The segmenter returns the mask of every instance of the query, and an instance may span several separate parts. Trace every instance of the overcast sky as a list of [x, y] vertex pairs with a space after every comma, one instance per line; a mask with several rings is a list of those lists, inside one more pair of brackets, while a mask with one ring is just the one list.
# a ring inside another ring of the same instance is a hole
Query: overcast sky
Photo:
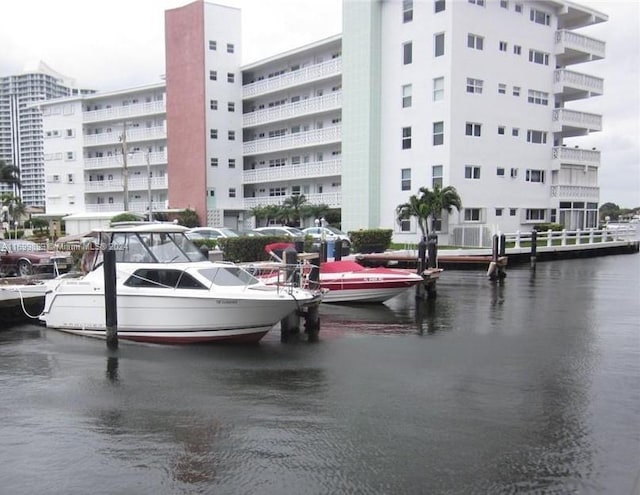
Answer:
[[[189, 0], [3, 0], [0, 6], [0, 76], [20, 73], [27, 63], [42, 60], [55, 70], [76, 80], [79, 86], [100, 90], [120, 89], [157, 82], [164, 71], [164, 10], [188, 4]], [[605, 79], [604, 96], [570, 103], [570, 108], [604, 115], [604, 131], [567, 142], [588, 148], [595, 147], [602, 151], [602, 163], [599, 175], [601, 203], [612, 202], [627, 208], [640, 206], [640, 2], [636, 0], [582, 0], [575, 3], [585, 4], [610, 16], [608, 22], [580, 30], [583, 34], [604, 40], [607, 44], [607, 55], [604, 60], [579, 66], [579, 70]], [[243, 63], [249, 63], [341, 32], [341, 0], [220, 0], [216, 3], [242, 8], [242, 25]]]

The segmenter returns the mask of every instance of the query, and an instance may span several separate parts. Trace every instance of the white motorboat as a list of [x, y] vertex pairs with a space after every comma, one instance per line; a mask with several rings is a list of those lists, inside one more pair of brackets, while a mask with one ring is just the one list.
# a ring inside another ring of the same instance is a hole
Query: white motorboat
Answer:
[[300, 288], [266, 285], [242, 268], [230, 263], [209, 261], [184, 234], [186, 228], [171, 224], [150, 223], [142, 225], [105, 229], [97, 233], [100, 243], [90, 271], [80, 279], [65, 278], [49, 282], [43, 312], [40, 318], [48, 327], [81, 335], [100, 337], [106, 337], [104, 275], [101, 255], [106, 246], [116, 251], [117, 330], [119, 339], [160, 343], [190, 343], [214, 341], [241, 342], [257, 342], [277, 323], [303, 306], [317, 301], [319, 294]]

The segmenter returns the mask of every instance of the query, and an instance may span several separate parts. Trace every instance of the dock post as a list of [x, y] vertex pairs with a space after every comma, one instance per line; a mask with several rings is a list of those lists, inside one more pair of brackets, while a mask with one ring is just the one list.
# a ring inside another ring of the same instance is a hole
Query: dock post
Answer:
[[530, 261], [530, 265], [533, 270], [535, 270], [536, 266], [537, 248], [537, 232], [534, 228], [531, 233], [531, 248]]
[[117, 349], [118, 345], [117, 323], [117, 303], [116, 280], [116, 253], [113, 249], [106, 248], [103, 253], [104, 259], [104, 264], [103, 268], [104, 274], [105, 319], [107, 348], [111, 349]]
[[342, 257], [343, 240], [339, 239], [335, 241], [334, 250], [334, 261], [341, 261]]
[[501, 257], [506, 255], [506, 236], [503, 232], [499, 237], [499, 256]]
[[[297, 252], [293, 247], [288, 247], [283, 252], [283, 258], [285, 265], [285, 282], [286, 286], [291, 286], [298, 287], [300, 280], [296, 265], [297, 263]], [[290, 336], [299, 333], [300, 325], [300, 316], [297, 311], [293, 311], [280, 321], [281, 333], [281, 341], [283, 342], [287, 341]]]
[[[428, 235], [427, 246], [427, 269], [433, 268], [437, 268], [437, 255], [438, 237], [436, 233], [432, 233]], [[435, 279], [422, 283], [426, 292], [427, 299], [432, 299], [436, 298], [437, 294], [436, 287], [436, 283]]]
[[[427, 267], [427, 243], [426, 236], [423, 236], [418, 245], [417, 273], [422, 276]], [[425, 288], [423, 283], [416, 284], [415, 298], [424, 298], [425, 294]]]
[[318, 302], [310, 305], [306, 307], [305, 318], [305, 332], [307, 336], [309, 342], [317, 342], [320, 328], [320, 324], [319, 309], [320, 303]]
[[320, 262], [326, 262], [327, 260], [328, 249], [327, 242], [325, 241], [321, 241], [320, 245], [319, 254]]

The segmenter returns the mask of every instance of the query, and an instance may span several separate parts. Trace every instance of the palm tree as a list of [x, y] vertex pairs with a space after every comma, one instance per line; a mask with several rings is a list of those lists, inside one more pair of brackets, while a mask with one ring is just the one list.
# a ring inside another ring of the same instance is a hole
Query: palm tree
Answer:
[[4, 183], [5, 184], [12, 186], [20, 187], [20, 172], [19, 168], [13, 165], [8, 164], [0, 159], [0, 184]]
[[293, 216], [299, 221], [299, 225], [302, 226], [303, 224], [303, 219], [301, 215], [302, 210], [307, 201], [306, 197], [302, 194], [300, 195], [293, 195], [283, 201], [282, 206], [284, 208], [293, 211]]
[[419, 195], [414, 195], [410, 196], [408, 202], [397, 206], [396, 209], [396, 214], [398, 222], [414, 217], [416, 217], [423, 239], [427, 237], [434, 220], [439, 219], [443, 209], [450, 213], [454, 207], [460, 211], [462, 203], [455, 187], [449, 186], [441, 189], [439, 185], [435, 185], [433, 192], [426, 187], [419, 188]]

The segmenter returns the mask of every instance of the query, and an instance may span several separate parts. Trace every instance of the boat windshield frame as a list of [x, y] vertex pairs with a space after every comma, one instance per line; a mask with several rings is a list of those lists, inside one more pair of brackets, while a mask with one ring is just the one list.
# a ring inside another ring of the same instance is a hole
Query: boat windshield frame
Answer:
[[108, 233], [106, 244], [100, 244], [116, 252], [116, 263], [189, 263], [207, 261], [205, 255], [181, 232], [151, 232], [117, 231]]
[[233, 265], [216, 265], [210, 267], [198, 269], [198, 273], [209, 281], [212, 285], [221, 286], [250, 286], [260, 284], [260, 280], [255, 277], [245, 269], [241, 267]]

